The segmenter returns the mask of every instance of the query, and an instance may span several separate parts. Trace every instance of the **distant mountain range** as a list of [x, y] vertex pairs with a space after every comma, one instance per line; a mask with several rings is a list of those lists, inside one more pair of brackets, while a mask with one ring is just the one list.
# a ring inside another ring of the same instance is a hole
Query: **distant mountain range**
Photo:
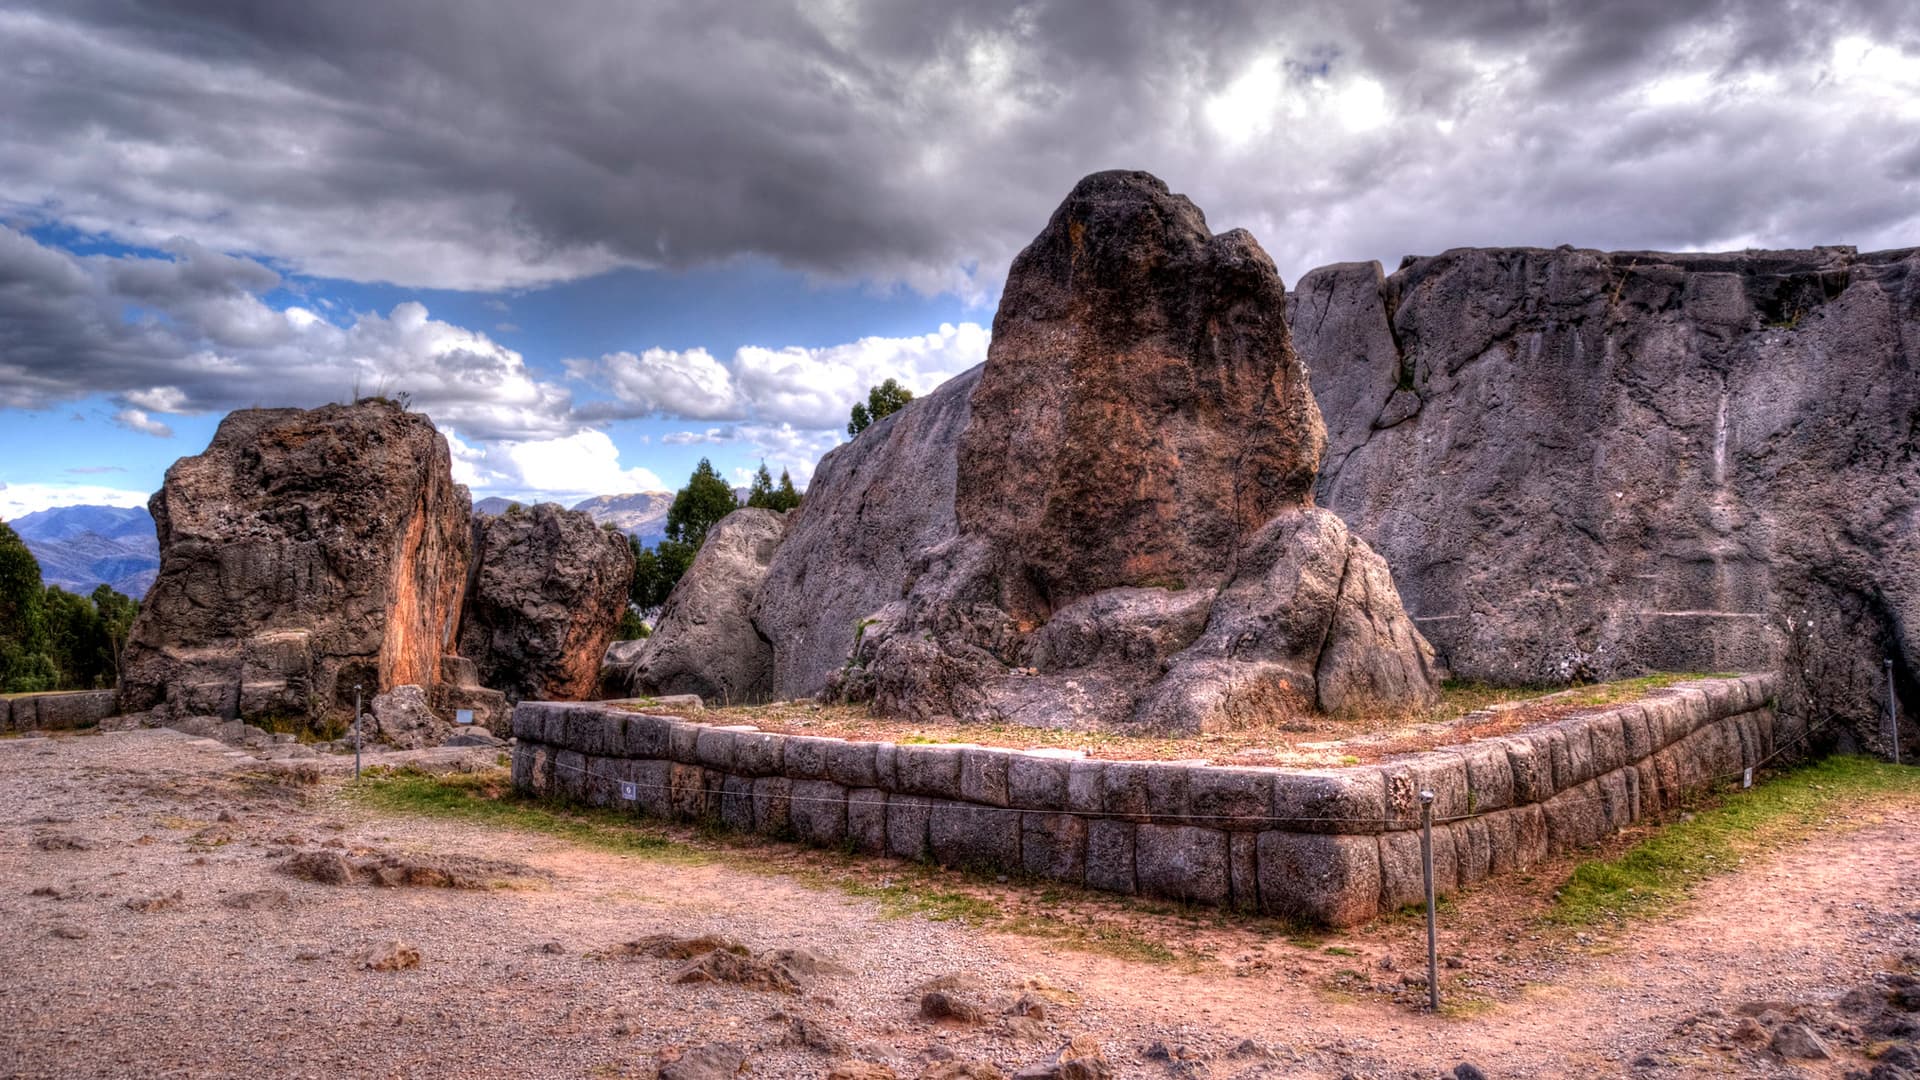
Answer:
[[77, 594], [87, 594], [103, 583], [134, 599], [142, 598], [158, 573], [159, 551], [154, 522], [145, 508], [76, 505], [33, 512], [8, 522], [39, 562], [43, 582]]
[[[598, 522], [612, 525], [646, 545], [654, 545], [664, 538], [666, 517], [674, 496], [668, 492], [642, 492], [617, 495], [598, 496], [575, 504], [571, 509], [584, 512]], [[482, 514], [500, 514], [517, 501], [498, 497], [490, 497], [474, 503], [474, 512]]]

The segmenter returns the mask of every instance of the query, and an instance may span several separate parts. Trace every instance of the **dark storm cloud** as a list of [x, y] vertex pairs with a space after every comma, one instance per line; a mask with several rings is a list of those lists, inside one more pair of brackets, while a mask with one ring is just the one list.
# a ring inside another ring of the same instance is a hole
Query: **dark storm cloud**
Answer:
[[[1080, 174], [1116, 165], [1154, 169], [1207, 208], [1217, 225], [1252, 226], [1291, 277], [1317, 262], [1431, 250], [1448, 244], [1522, 242], [1622, 246], [1907, 242], [1914, 227], [1912, 146], [1920, 132], [1911, 73], [1920, 60], [1914, 17], [1905, 3], [1384, 3], [853, 3], [644, 5], [573, 0], [525, 4], [340, 0], [323, 4], [69, 3], [1, 6], [0, 194], [15, 211], [148, 243], [183, 234], [211, 248], [263, 253], [315, 274], [481, 289], [565, 279], [619, 264], [678, 266], [758, 254], [812, 272], [991, 292], [1008, 259]], [[1844, 163], [1845, 190], [1821, 185]]]

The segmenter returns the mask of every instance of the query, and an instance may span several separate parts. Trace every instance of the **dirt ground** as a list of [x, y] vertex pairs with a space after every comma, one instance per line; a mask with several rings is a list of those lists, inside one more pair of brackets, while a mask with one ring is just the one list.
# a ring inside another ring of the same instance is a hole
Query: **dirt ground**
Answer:
[[[1810, 840], [1711, 882], [1678, 914], [1602, 935], [1547, 932], [1493, 882], [1447, 904], [1442, 916], [1449, 1010], [1428, 1015], [1403, 978], [1425, 964], [1419, 920], [1402, 915], [1349, 934], [1304, 936], [1273, 922], [1111, 904], [1136, 931], [1181, 945], [1178, 960], [1124, 959], [1046, 938], [888, 914], [881, 904], [779, 869], [794, 857], [769, 855], [767, 867], [613, 854], [539, 834], [366, 809], [333, 779], [305, 788], [261, 779], [252, 756], [166, 731], [0, 741], [0, 1076], [653, 1076], [657, 1067], [699, 1047], [730, 1043], [719, 1071], [697, 1072], [693, 1053], [668, 1075], [719, 1076], [742, 1054], [746, 1077], [823, 1077], [850, 1060], [881, 1063], [904, 1079], [986, 1062], [1008, 1073], [1048, 1061], [1071, 1037], [1090, 1036], [1120, 1077], [1439, 1077], [1468, 1061], [1490, 1077], [1844, 1076], [1885, 1045], [1847, 1021], [1839, 999], [1920, 953], [1920, 805], [1844, 816]], [[688, 962], [620, 947], [653, 935], [724, 934], [755, 956], [798, 949], [798, 992], [673, 981]], [[470, 866], [493, 884], [479, 889], [379, 885], [371, 868], [334, 885], [289, 875], [282, 868], [298, 853], [309, 864]], [[1828, 1061], [1786, 1061], [1756, 1037], [1755, 1013], [1770, 1027], [1802, 1015], [1832, 1050]], [[922, 988], [945, 976], [950, 998], [984, 1009], [978, 1021], [922, 1018]], [[986, 883], [1039, 912], [1066, 903], [1034, 887]]]

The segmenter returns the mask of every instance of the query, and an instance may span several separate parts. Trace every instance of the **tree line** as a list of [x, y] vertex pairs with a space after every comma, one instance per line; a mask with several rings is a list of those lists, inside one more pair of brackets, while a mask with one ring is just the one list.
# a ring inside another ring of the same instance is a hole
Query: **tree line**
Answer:
[[103, 584], [84, 597], [44, 583], [39, 565], [23, 540], [4, 521], [0, 521], [0, 693], [115, 688], [127, 636], [139, 603]]

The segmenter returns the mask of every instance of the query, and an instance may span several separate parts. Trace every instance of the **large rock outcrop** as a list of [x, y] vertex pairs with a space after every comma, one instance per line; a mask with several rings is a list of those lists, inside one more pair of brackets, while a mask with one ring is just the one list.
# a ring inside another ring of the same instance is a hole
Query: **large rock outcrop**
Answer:
[[601, 527], [589, 515], [548, 503], [473, 519], [474, 572], [459, 630], [459, 653], [472, 661], [483, 684], [503, 692], [511, 699], [583, 700], [594, 696], [602, 658], [627, 607], [634, 558], [625, 535]]
[[[1335, 516], [1310, 505], [1324, 434], [1305, 371], [1289, 347], [1283, 286], [1270, 260], [1246, 232], [1211, 233], [1198, 209], [1146, 173], [1099, 173], [1082, 181], [1012, 268], [984, 368], [957, 378], [826, 456], [757, 589], [750, 618], [771, 657], [773, 693], [871, 698], [890, 711], [1051, 726], [1138, 725], [1181, 730], [1211, 729], [1301, 709], [1430, 702], [1436, 687], [1430, 652], [1402, 611], [1384, 566]], [[691, 632], [663, 622], [653, 648], [711, 666], [711, 651], [674, 645]]]
[[761, 508], [742, 508], [713, 525], [689, 569], [661, 609], [652, 634], [640, 646], [625, 675], [625, 693], [630, 696], [693, 694], [722, 705], [767, 700], [773, 683], [773, 649], [753, 623], [751, 608], [786, 528], [787, 514]]
[[150, 504], [161, 549], [161, 567], [129, 635], [121, 686], [124, 712], [164, 707], [176, 714], [345, 720], [350, 716], [357, 684], [368, 698], [392, 685], [433, 683], [458, 618], [470, 547], [468, 494], [451, 480], [448, 446], [426, 417], [377, 400], [349, 406], [237, 411], [223, 420], [205, 452], [175, 462]]
[[847, 697], [870, 697], [888, 711], [1051, 726], [1134, 724], [1161, 730], [1214, 730], [1307, 709], [1429, 703], [1438, 684], [1429, 649], [1403, 613], [1384, 566], [1335, 516], [1310, 505], [1325, 432], [1304, 369], [1288, 342], [1285, 290], [1269, 258], [1246, 231], [1211, 234], [1199, 209], [1148, 174], [1115, 172], [1083, 179], [1012, 267], [957, 455], [955, 536], [921, 553], [906, 597], [877, 613], [834, 689]]
[[1920, 250], [1859, 254], [1847, 248], [1699, 255], [1560, 249], [1465, 249], [1408, 261], [1389, 277], [1374, 263], [1324, 267], [1300, 281], [1292, 309], [1293, 342], [1307, 360], [1331, 436], [1318, 494], [1385, 557], [1416, 621], [1456, 675], [1509, 683], [1614, 677], [1647, 670], [1783, 669], [1783, 694], [1814, 718], [1848, 717], [1855, 740], [1877, 747], [1886, 727], [1882, 657], [1894, 657], [1908, 717], [1916, 714], [1920, 632]]
[[954, 536], [957, 448], [971, 416], [970, 398], [983, 370], [976, 366], [864, 430], [859, 437], [823, 456], [758, 589], [752, 614], [755, 625], [773, 648], [772, 694], [785, 698], [813, 696], [843, 667], [864, 631], [864, 621], [904, 595], [917, 555]]

